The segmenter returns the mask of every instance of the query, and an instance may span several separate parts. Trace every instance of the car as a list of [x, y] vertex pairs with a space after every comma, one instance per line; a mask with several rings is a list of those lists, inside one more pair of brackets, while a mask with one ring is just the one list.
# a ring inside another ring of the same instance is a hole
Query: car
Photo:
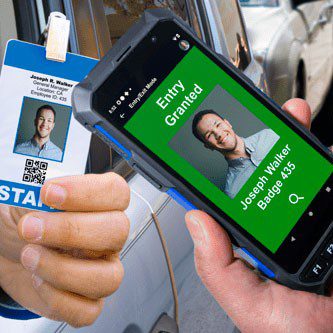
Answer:
[[333, 70], [333, 1], [329, 0], [315, 1], [285, 0], [240, 0], [255, 58], [262, 64], [264, 69], [269, 93], [272, 99], [281, 105], [287, 100], [293, 97], [298, 97], [306, 99], [310, 105], [313, 113], [314, 118], [320, 110], [331, 85]]
[[[127, 212], [131, 222], [130, 236], [121, 254], [121, 258], [125, 269], [125, 277], [120, 289], [113, 295], [107, 298], [103, 312], [92, 326], [78, 329], [43, 318], [27, 321], [17, 321], [0, 318], [0, 331], [11, 330], [28, 333], [51, 332], [87, 332], [91, 333], [118, 332], [136, 333], [145, 332], [207, 332], [237, 332], [235, 326], [202, 284], [196, 273], [193, 258], [193, 244], [184, 222], [185, 209], [168, 196], [157, 189], [141, 176], [133, 171], [118, 155], [97, 138], [93, 136], [86, 172], [100, 173], [108, 171], [117, 172], [127, 179], [132, 190], [131, 202]], [[254, 58], [248, 38], [238, 0], [226, 0], [198, 1], [200, 0], [126, 1], [96, 0], [92, 1], [48, 0], [20, 0], [7, 3], [6, 10], [0, 10], [0, 23], [4, 14], [12, 29], [5, 38], [16, 37], [31, 42], [36, 43], [45, 27], [47, 18], [51, 11], [62, 11], [72, 23], [70, 38], [70, 48], [73, 52], [96, 58], [102, 57], [115, 42], [143, 12], [145, 8], [160, 7], [169, 8], [189, 23], [200, 38], [216, 51], [229, 59], [252, 80], [257, 87], [264, 89], [264, 77], [262, 68]], [[162, 231], [160, 235], [152, 217], [150, 207], [156, 212]], [[237, 34], [241, 37], [241, 42], [246, 54], [242, 59], [237, 52], [240, 46]], [[167, 254], [171, 261], [172, 267], [168, 266]], [[171, 276], [175, 276], [175, 285], [172, 281]]]

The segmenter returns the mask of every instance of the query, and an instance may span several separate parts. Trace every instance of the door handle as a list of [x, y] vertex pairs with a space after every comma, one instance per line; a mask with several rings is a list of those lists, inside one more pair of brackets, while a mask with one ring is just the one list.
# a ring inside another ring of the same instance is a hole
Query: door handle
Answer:
[[317, 22], [318, 25], [323, 25], [327, 23], [328, 22], [328, 18], [325, 14], [325, 16], [320, 17], [318, 21]]
[[163, 313], [154, 325], [150, 332], [151, 333], [179, 333], [178, 325], [177, 325], [176, 321], [165, 313]]
[[323, 26], [328, 22], [328, 18], [326, 16], [322, 15], [312, 26], [309, 32], [310, 39], [311, 39], [318, 29]]

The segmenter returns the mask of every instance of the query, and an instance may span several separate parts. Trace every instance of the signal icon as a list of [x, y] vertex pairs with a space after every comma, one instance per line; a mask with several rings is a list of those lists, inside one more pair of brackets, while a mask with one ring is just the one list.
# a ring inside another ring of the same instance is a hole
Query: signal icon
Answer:
[[176, 41], [180, 38], [180, 34], [177, 33], [173, 38], [174, 41]]

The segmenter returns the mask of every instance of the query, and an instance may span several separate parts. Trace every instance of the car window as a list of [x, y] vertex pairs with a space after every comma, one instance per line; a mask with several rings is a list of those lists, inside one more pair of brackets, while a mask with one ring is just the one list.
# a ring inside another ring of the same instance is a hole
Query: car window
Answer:
[[144, 10], [156, 8], [169, 8], [180, 17], [187, 22], [189, 22], [189, 17], [185, 1], [173, 0], [136, 0], [138, 1], [130, 0], [104, 0], [104, 8], [107, 19], [112, 44], [114, 44], [130, 27], [141, 15]]
[[224, 31], [225, 38], [229, 55], [229, 59], [235, 66], [241, 70], [245, 70], [251, 61], [251, 57], [243, 20], [241, 14], [239, 5], [237, 0], [212, 0], [213, 14], [215, 18], [216, 22], [220, 24], [220, 28]]
[[188, 8], [191, 20], [191, 24], [198, 37], [201, 39], [203, 39], [203, 35], [201, 29], [202, 19], [200, 20], [198, 16], [198, 12], [197, 5], [195, 0], [192, 0], [188, 1]]
[[0, 2], [0, 70], [2, 63], [4, 54], [6, 46], [8, 40], [12, 38], [17, 38], [16, 24], [15, 20], [13, 4], [11, 2], [1, 1]]
[[255, 7], [259, 6], [264, 7], [275, 7], [279, 6], [279, 0], [240, 0], [240, 2], [241, 6], [246, 7]]

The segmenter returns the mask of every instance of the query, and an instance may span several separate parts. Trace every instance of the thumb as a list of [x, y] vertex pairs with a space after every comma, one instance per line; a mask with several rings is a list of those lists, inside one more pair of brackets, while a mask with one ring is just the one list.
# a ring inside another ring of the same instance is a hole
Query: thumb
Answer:
[[264, 314], [269, 308], [267, 300], [270, 300], [270, 289], [273, 284], [272, 282], [265, 282], [256, 274], [241, 260], [234, 257], [230, 239], [227, 234], [219, 224], [212, 218], [204, 212], [192, 210], [186, 214], [186, 224], [194, 243], [194, 252], [196, 269], [199, 276], [206, 287], [220, 305], [227, 313], [239, 328], [247, 326], [248, 320], [248, 313], [255, 312], [253, 313]]
[[197, 272], [203, 282], [213, 295], [218, 291], [214, 289], [219, 286], [220, 278], [224, 268], [225, 267], [231, 264], [234, 259], [231, 242], [226, 232], [216, 223], [214, 219], [207, 214], [201, 211], [191, 211], [187, 213], [185, 218], [187, 227], [193, 240], [195, 261]]
[[305, 100], [297, 98], [295, 98], [287, 101], [282, 107], [282, 109], [289, 113], [292, 116], [302, 125], [307, 128], [310, 129], [311, 125], [311, 109], [309, 105]]

